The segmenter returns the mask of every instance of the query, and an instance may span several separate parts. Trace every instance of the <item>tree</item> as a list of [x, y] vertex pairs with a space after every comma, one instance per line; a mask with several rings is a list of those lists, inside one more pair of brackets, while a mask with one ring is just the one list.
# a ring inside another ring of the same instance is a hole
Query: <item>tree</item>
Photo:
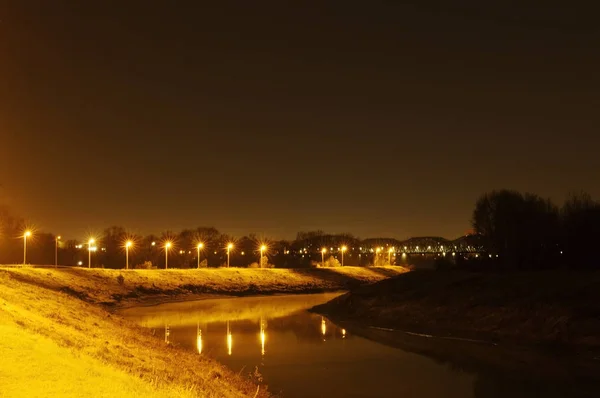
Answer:
[[600, 262], [595, 250], [600, 240], [600, 203], [593, 200], [591, 196], [584, 192], [571, 194], [561, 208], [562, 244], [563, 253], [565, 257], [569, 258], [569, 266], [575, 268], [600, 268]]
[[482, 236], [485, 247], [493, 257], [498, 256], [505, 267], [534, 268], [549, 266], [549, 263], [558, 252], [557, 248], [559, 221], [557, 208], [549, 201], [532, 194], [522, 194], [516, 191], [506, 190], [500, 190], [484, 194], [477, 200], [473, 214], [472, 223], [476, 232]]

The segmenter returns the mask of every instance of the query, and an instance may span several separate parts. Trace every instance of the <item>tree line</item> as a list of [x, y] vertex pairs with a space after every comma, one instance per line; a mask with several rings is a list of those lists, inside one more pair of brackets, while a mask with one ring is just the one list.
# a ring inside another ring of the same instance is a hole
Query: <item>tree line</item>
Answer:
[[556, 268], [587, 269], [600, 267], [600, 254], [597, 250], [600, 242], [600, 203], [584, 192], [569, 195], [565, 202], [559, 207], [550, 200], [531, 193], [522, 193], [512, 190], [498, 190], [481, 195], [476, 203], [472, 218], [473, 229], [483, 238], [483, 244], [488, 254], [479, 260], [480, 266], [510, 269], [533, 269]]

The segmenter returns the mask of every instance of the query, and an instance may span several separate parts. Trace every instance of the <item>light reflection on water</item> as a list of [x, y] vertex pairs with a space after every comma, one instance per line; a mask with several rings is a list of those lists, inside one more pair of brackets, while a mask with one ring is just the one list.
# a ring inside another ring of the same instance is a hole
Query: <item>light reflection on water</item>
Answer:
[[[236, 372], [251, 373], [257, 368], [272, 392], [283, 392], [284, 397], [492, 397], [510, 396], [529, 397], [540, 391], [535, 388], [528, 392], [518, 385], [510, 386], [505, 382], [437, 362], [427, 357], [383, 345], [355, 335], [331, 322], [327, 318], [308, 312], [308, 308], [333, 298], [336, 294], [319, 294], [315, 295], [237, 298], [178, 303], [126, 310], [123, 315], [158, 333], [164, 331], [165, 341], [216, 359]], [[545, 391], [546, 396], [556, 396]]]

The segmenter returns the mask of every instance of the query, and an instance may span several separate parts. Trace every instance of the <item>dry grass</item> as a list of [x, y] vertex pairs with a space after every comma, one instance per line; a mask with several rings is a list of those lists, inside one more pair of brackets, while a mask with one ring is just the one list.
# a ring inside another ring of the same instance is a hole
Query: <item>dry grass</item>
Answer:
[[[202, 356], [166, 345], [146, 331], [129, 323], [97, 306], [85, 303], [67, 294], [20, 282], [9, 272], [2, 270], [0, 274], [0, 352], [2, 356], [0, 363], [0, 396], [12, 397], [16, 396], [39, 397], [45, 396], [106, 397], [164, 397], [168, 396], [189, 397], [233, 397], [254, 396], [257, 387], [247, 379], [234, 374], [218, 363]], [[259, 392], [259, 396], [268, 396], [263, 387]]]
[[[247, 295], [284, 293], [306, 293], [343, 290], [363, 284], [373, 283], [408, 271], [402, 267], [341, 267], [325, 269], [250, 269], [232, 268], [177, 270], [120, 270], [73, 268], [6, 268], [12, 277], [24, 282], [56, 291], [62, 291], [78, 297], [88, 302], [116, 305], [147, 303], [150, 298], [165, 301], [172, 299], [183, 299], [191, 295], [214, 294]], [[119, 276], [123, 277], [121, 284], [118, 280]]]

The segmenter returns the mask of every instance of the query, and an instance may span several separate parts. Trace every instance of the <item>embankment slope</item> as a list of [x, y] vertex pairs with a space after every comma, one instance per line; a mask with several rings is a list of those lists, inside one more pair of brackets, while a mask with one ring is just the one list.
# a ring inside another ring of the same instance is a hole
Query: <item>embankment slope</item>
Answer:
[[574, 345], [600, 348], [600, 272], [576, 272], [554, 271], [502, 273], [474, 273], [455, 271], [415, 271], [370, 285], [361, 287], [341, 296], [326, 304], [316, 307], [315, 311], [325, 314], [334, 319], [355, 322], [365, 326], [399, 329], [413, 332], [497, 341]]
[[352, 267], [297, 269], [257, 269], [235, 268], [172, 270], [121, 270], [74, 268], [25, 268], [4, 268], [11, 277], [24, 283], [55, 291], [60, 291], [77, 297], [87, 302], [115, 306], [134, 305], [144, 303], [191, 299], [200, 295], [239, 295], [313, 293], [348, 289], [359, 285], [372, 283], [406, 272], [406, 267]]

